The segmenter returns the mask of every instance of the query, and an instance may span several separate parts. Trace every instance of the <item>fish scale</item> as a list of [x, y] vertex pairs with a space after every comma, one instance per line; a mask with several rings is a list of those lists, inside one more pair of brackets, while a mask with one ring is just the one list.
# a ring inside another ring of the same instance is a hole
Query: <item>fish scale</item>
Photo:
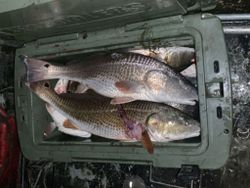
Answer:
[[153, 58], [133, 53], [121, 53], [114, 55], [110, 54], [93, 57], [87, 60], [81, 60], [77, 63], [64, 65], [65, 66], [56, 66], [47, 62], [25, 57], [24, 59], [27, 69], [27, 81], [31, 82], [49, 79], [65, 79], [79, 82], [102, 95], [113, 98], [112, 104], [118, 104], [125, 103], [137, 100], [152, 101], [166, 104], [171, 102], [194, 105], [196, 100], [198, 100], [197, 89], [188, 81], [182, 76], [163, 63]]
[[[124, 120], [121, 118], [116, 105], [110, 105], [110, 99], [93, 93], [77, 94], [56, 94], [54, 90], [48, 87], [50, 85], [46, 82], [36, 82], [34, 83], [30, 83], [30, 89], [67, 119], [75, 126], [79, 129], [103, 137], [118, 140], [134, 140], [134, 138], [129, 137], [127, 126], [124, 125]], [[138, 101], [129, 103], [123, 104], [122, 106], [127, 115], [128, 118], [134, 122], [137, 122], [145, 126], [146, 130], [150, 133], [149, 136], [152, 141], [163, 141], [176, 140], [200, 135], [200, 127], [199, 123], [180, 111], [169, 106], [162, 104], [152, 102]]]
[[[105, 105], [95, 102], [90, 101], [90, 104], [85, 100], [80, 101], [73, 98], [66, 98], [58, 96], [51, 92], [48, 98], [52, 105], [61, 112], [65, 114], [67, 118], [71, 119], [74, 122], [81, 123], [85, 126], [79, 128], [107, 138], [111, 138], [115, 139], [120, 138], [121, 140], [128, 139], [125, 133], [125, 128], [120, 118], [118, 117], [115, 106], [111, 106], [111, 108], [105, 108]], [[108, 100], [104, 101], [104, 104], [109, 104]], [[92, 107], [99, 107], [97, 109]]]

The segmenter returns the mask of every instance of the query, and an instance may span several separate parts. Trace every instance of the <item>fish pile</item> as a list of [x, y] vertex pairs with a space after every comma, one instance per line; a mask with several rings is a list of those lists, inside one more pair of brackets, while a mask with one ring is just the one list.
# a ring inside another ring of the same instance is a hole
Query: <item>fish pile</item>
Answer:
[[[153, 153], [153, 146], [152, 142], [164, 142], [183, 139], [198, 136], [200, 135], [200, 125], [197, 119], [197, 108], [196, 104], [198, 100], [197, 89], [182, 75], [178, 72], [176, 68], [171, 68], [172, 60], [166, 57], [161, 60], [157, 58], [137, 52], [126, 52], [97, 55], [86, 60], [81, 60], [63, 65], [58, 65], [42, 60], [32, 58], [22, 55], [20, 57], [26, 66], [26, 76], [27, 80], [26, 85], [45, 102], [48, 113], [50, 114], [54, 121], [45, 132], [48, 134], [57, 127], [59, 131], [76, 136], [90, 138], [91, 134], [111, 139], [123, 141], [140, 141], [149, 153]], [[187, 56], [187, 52], [184, 53], [182, 48], [179, 53], [183, 53], [185, 67], [187, 62], [192, 63], [194, 55]], [[54, 89], [48, 80], [59, 79]], [[177, 58], [172, 58], [175, 62]]]

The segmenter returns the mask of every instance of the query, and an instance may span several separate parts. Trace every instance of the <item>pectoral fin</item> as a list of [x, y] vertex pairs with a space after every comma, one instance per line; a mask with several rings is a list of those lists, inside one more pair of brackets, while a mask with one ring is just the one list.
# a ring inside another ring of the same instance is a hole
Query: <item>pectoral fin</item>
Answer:
[[112, 105], [117, 104], [121, 104], [128, 103], [134, 101], [135, 101], [135, 99], [131, 97], [116, 97], [118, 98], [113, 98], [110, 103], [110, 104], [114, 104]]
[[147, 131], [145, 129], [142, 133], [142, 135], [141, 140], [142, 144], [146, 150], [147, 150], [149, 154], [153, 154], [154, 150], [152, 142]]
[[66, 93], [67, 93], [67, 88], [70, 81], [65, 79], [59, 79], [58, 82], [57, 82], [55, 87], [54, 88], [54, 89], [57, 94]]
[[149, 154], [152, 154], [154, 149], [153, 150], [153, 145], [145, 127], [140, 123], [132, 120], [128, 117], [126, 112], [123, 108], [122, 105], [117, 105], [117, 111], [120, 117], [123, 121], [124, 125], [125, 126], [127, 130], [126, 131], [128, 137], [132, 139], [135, 139], [142, 142], [143, 146], [145, 147]]

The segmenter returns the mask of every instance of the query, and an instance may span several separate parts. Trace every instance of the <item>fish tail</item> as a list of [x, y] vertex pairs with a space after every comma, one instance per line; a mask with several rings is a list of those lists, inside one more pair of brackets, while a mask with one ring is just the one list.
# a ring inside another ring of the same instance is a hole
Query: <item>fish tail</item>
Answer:
[[142, 133], [141, 141], [143, 145], [148, 152], [149, 154], [153, 154], [154, 150], [152, 142], [147, 131], [145, 129]]
[[43, 80], [50, 79], [49, 70], [51, 66], [51, 64], [45, 61], [34, 59], [24, 55], [20, 55], [19, 57], [24, 63], [26, 67], [26, 76], [27, 74], [26, 81], [29, 82], [34, 82]]

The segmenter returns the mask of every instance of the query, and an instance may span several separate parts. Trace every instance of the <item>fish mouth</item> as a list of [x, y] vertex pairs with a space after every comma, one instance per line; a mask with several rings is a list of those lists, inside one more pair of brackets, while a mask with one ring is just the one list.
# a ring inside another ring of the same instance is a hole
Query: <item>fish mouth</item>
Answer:
[[184, 102], [186, 103], [184, 104], [191, 105], [195, 105], [196, 103], [196, 101], [194, 100], [189, 100]]
[[195, 137], [200, 136], [200, 129], [197, 129], [197, 130], [191, 133], [189, 139], [191, 137]]
[[178, 135], [172, 136], [168, 138], [168, 141], [171, 141], [182, 140], [195, 137], [200, 136], [200, 131], [197, 130], [197, 131], [189, 133], [184, 134], [186, 133], [182, 134], [184, 135]]
[[162, 135], [162, 134], [152, 131], [154, 130], [148, 129], [149, 131], [149, 133], [153, 142], [168, 142], [173, 141], [182, 140], [195, 137], [200, 136], [200, 127], [193, 127], [192, 129], [191, 127], [189, 131], [185, 131], [181, 133], [173, 134]]
[[188, 98], [184, 99], [184, 102], [186, 102], [186, 104], [195, 105], [197, 102], [198, 104], [199, 98], [198, 100], [198, 96], [199, 95]]
[[177, 134], [176, 137], [177, 138], [179, 139], [177, 140], [189, 138], [196, 137], [200, 135], [200, 129], [198, 128], [194, 129], [196, 130], [192, 130], [192, 128], [190, 132], [183, 133], [183, 135], [178, 138], [178, 136]]
[[196, 98], [194, 99], [181, 100], [171, 101], [171, 102], [179, 104], [190, 105], [194, 106], [194, 104], [195, 106], [198, 101]]
[[188, 138], [200, 136], [201, 128], [199, 126], [196, 126], [192, 127], [190, 132], [186, 135], [189, 135], [185, 138]]

